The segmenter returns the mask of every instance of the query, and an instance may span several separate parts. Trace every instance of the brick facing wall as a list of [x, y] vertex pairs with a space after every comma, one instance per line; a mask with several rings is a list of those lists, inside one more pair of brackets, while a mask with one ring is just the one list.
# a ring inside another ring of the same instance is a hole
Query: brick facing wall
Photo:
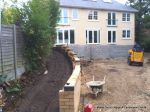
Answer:
[[74, 87], [74, 91], [68, 91], [60, 90], [59, 93], [59, 103], [60, 107], [59, 105], [60, 111], [61, 112], [78, 112], [79, 103], [80, 99], [80, 91], [81, 81], [81, 77], [79, 74], [79, 78], [78, 76], [76, 84]]
[[[69, 53], [67, 53], [72, 61], [73, 64], [74, 62], [75, 66], [75, 67], [70, 77], [67, 82], [67, 83], [71, 84], [66, 86], [66, 85], [63, 86], [67, 89], [65, 91], [64, 87], [63, 89], [59, 91], [59, 111], [62, 112], [78, 112], [78, 110], [80, 99], [80, 95], [81, 81], [80, 66], [80, 60], [76, 57], [75, 53], [73, 56], [70, 51], [71, 50], [65, 50], [67, 48], [63, 48], [66, 53], [67, 52]], [[70, 88], [71, 86], [71, 89], [70, 90], [66, 88]]]

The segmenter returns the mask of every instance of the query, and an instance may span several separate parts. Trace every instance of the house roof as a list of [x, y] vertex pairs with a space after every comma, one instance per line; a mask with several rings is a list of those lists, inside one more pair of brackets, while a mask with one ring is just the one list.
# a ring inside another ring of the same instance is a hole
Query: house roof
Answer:
[[107, 10], [112, 11], [117, 11], [132, 12], [137, 12], [139, 11], [126, 5], [124, 5], [114, 0], [110, 0], [113, 2], [108, 3], [110, 2], [104, 2], [104, 0], [60, 0], [60, 6], [63, 7], [78, 8], [93, 9]]

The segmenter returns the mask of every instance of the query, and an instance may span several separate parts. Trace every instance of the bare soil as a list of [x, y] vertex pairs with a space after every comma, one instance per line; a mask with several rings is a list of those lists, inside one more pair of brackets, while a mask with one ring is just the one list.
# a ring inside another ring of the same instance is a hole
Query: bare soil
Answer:
[[54, 50], [51, 56], [49, 57], [48, 62], [48, 74], [44, 75], [45, 74], [39, 75], [35, 74], [32, 76], [22, 77], [21, 80], [25, 81], [25, 87], [21, 95], [15, 103], [15, 107], [12, 108], [12, 105], [7, 105], [5, 106], [6, 110], [5, 112], [59, 112], [59, 98], [58, 94], [60, 89], [62, 89], [62, 88], [68, 79], [72, 72], [72, 68], [71, 63], [65, 55], [65, 54], [59, 52]]
[[[137, 66], [129, 66], [127, 63], [127, 59], [125, 58], [105, 59], [99, 60], [95, 60], [88, 65], [83, 67], [82, 86], [81, 93], [82, 95], [81, 104], [85, 104], [90, 103], [94, 106], [94, 112], [150, 112], [150, 54], [145, 54], [145, 58], [144, 65], [143, 67]], [[95, 80], [103, 80], [103, 79], [106, 74], [106, 82], [104, 86], [104, 90], [103, 93], [99, 94], [97, 98], [90, 94], [89, 88], [87, 88], [86, 83], [87, 82], [92, 80], [93, 75], [95, 76]]]

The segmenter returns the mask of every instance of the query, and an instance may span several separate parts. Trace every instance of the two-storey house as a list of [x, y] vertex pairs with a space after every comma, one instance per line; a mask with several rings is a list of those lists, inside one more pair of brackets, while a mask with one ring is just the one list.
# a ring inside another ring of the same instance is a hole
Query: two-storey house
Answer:
[[[71, 46], [78, 54], [84, 56], [88, 55], [91, 51], [90, 50], [92, 49], [92, 55], [97, 58], [100, 57], [104, 57], [99, 55], [102, 54], [102, 51], [105, 57], [110, 57], [110, 53], [108, 54], [111, 50], [111, 54], [115, 54], [117, 51], [121, 53], [121, 48], [125, 50], [126, 50], [134, 44], [135, 38], [135, 14], [136, 10], [130, 7], [117, 2], [118, 1], [112, 0], [60, 0], [60, 20], [58, 24], [57, 31], [57, 35], [56, 44], [67, 44]], [[114, 48], [115, 52], [112, 52]], [[124, 51], [122, 52], [126, 52], [128, 51]], [[96, 54], [94, 53], [97, 52]]]

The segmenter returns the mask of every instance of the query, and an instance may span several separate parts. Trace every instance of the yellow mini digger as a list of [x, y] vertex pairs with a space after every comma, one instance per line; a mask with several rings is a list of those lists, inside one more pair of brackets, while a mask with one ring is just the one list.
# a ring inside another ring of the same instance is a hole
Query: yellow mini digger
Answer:
[[129, 65], [138, 64], [139, 66], [143, 66], [144, 58], [144, 51], [142, 47], [138, 44], [135, 44], [133, 48], [128, 51], [128, 61], [127, 61]]

